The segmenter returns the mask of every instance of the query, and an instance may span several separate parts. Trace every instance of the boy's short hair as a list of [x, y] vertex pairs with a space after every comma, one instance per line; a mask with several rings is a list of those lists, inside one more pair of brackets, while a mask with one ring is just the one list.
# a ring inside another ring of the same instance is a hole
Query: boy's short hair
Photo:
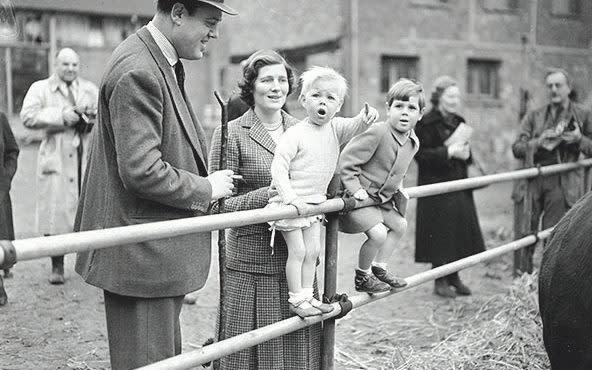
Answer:
[[423, 87], [420, 83], [406, 78], [401, 78], [396, 82], [392, 85], [388, 92], [386, 98], [387, 104], [390, 108], [394, 100], [408, 101], [409, 98], [413, 96], [418, 96], [419, 108], [422, 109], [424, 108], [426, 103], [425, 98]]
[[311, 88], [316, 81], [321, 80], [330, 81], [335, 83], [339, 91], [340, 100], [343, 101], [347, 93], [348, 88], [346, 79], [341, 74], [329, 67], [314, 66], [305, 71], [301, 76], [301, 90], [300, 97], [303, 97]]

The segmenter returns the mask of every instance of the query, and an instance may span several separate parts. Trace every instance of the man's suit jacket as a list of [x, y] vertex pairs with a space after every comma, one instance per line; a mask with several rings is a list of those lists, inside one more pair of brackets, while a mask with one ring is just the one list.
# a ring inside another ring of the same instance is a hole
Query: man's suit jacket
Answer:
[[[101, 84], [98, 108], [98, 120], [76, 218], [75, 231], [90, 230], [182, 218], [205, 214], [208, 210], [211, 198], [211, 186], [207, 178], [205, 135], [176, 82], [172, 69], [145, 26], [125, 41], [113, 52]], [[211, 233], [207, 232], [127, 245], [81, 253], [77, 257], [76, 270], [88, 283], [116, 294], [140, 297], [166, 297], [182, 295], [200, 288], [204, 285], [210, 267]]]

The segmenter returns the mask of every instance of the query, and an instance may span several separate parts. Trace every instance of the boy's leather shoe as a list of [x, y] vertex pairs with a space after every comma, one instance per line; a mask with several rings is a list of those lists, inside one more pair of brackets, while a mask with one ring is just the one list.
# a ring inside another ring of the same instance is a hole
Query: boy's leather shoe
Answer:
[[356, 291], [371, 293], [377, 293], [386, 292], [391, 290], [391, 286], [385, 283], [378, 280], [374, 275], [363, 272], [356, 270], [354, 282]]
[[404, 279], [400, 278], [389, 272], [387, 270], [377, 266], [372, 266], [372, 273], [381, 281], [388, 284], [394, 288], [400, 288], [404, 287], [408, 284]]

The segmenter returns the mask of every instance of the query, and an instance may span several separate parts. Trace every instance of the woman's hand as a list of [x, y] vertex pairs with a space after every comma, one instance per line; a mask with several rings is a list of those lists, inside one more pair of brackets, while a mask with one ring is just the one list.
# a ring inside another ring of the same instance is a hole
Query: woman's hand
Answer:
[[467, 160], [470, 156], [470, 147], [468, 143], [454, 143], [456, 144], [451, 144], [448, 148], [448, 154], [449, 158], [456, 158], [462, 160]]
[[353, 197], [357, 200], [363, 201], [369, 198], [369, 196], [366, 190], [362, 188], [363, 189], [360, 189], [353, 194]]
[[365, 103], [364, 106], [358, 115], [357, 118], [361, 119], [365, 124], [369, 125], [377, 121], [380, 116], [378, 111], [373, 107], [372, 107], [367, 103]]

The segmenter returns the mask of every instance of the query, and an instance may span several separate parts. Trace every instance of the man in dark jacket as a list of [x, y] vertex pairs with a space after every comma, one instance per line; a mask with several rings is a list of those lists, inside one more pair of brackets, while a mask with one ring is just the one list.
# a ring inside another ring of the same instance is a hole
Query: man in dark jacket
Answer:
[[[592, 118], [590, 112], [570, 100], [572, 92], [572, 83], [568, 73], [564, 69], [553, 68], [547, 72], [545, 80], [549, 96], [549, 103], [526, 114], [522, 121], [518, 136], [512, 147], [514, 156], [522, 161], [524, 167], [543, 166], [577, 161], [582, 154], [588, 157], [592, 156]], [[522, 207], [526, 221], [517, 234], [517, 238], [536, 231], [541, 217], [544, 229], [552, 227], [585, 192], [585, 180], [583, 171], [572, 171], [567, 173], [537, 178], [516, 188], [513, 197], [516, 202], [523, 202]], [[519, 267], [522, 272], [532, 272], [532, 258], [534, 246], [524, 249], [522, 266]]]
[[[207, 212], [212, 201], [231, 195], [233, 186], [230, 169], [207, 174], [206, 138], [185, 94], [183, 69], [180, 58], [196, 60], [203, 57], [207, 42], [218, 36], [218, 25], [223, 13], [237, 14], [220, 0], [158, 0], [156, 14], [150, 23], [124, 41], [113, 53], [100, 88], [97, 125], [75, 223], [75, 230], [92, 230], [203, 215]], [[211, 234], [206, 232], [79, 253], [75, 269], [87, 282], [104, 290], [107, 328], [112, 369], [132, 369], [181, 353], [181, 340], [179, 318], [184, 295], [201, 288], [206, 281], [210, 264]]]

